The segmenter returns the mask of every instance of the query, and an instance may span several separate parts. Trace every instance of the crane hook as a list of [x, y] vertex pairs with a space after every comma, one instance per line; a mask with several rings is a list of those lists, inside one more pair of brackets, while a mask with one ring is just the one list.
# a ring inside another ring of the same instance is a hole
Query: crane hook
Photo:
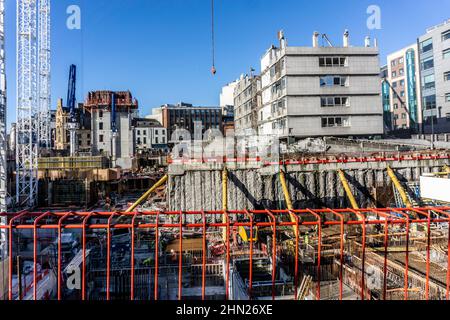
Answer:
[[215, 13], [214, 6], [214, 0], [211, 0], [211, 18], [212, 26], [211, 24], [212, 30], [212, 65], [211, 72], [213, 76], [216, 75], [217, 71], [215, 67], [215, 30], [214, 11]]

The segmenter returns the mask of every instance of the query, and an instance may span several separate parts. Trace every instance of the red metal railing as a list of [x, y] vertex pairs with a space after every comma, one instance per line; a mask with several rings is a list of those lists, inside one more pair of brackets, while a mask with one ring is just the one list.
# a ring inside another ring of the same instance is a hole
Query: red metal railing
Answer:
[[[130, 282], [130, 299], [135, 301], [135, 263], [136, 233], [148, 230], [154, 230], [154, 299], [158, 301], [158, 286], [160, 262], [160, 232], [167, 231], [178, 232], [179, 245], [178, 260], [178, 299], [182, 300], [183, 286], [183, 233], [190, 229], [201, 230], [202, 248], [201, 298], [206, 300], [206, 269], [208, 253], [207, 238], [210, 231], [226, 230], [224, 242], [225, 252], [222, 258], [225, 262], [225, 298], [230, 299], [230, 267], [232, 248], [230, 233], [241, 227], [249, 228], [249, 245], [248, 298], [253, 299], [254, 233], [258, 228], [271, 230], [272, 251], [266, 255], [271, 261], [272, 299], [276, 299], [276, 279], [280, 248], [279, 236], [281, 231], [292, 232], [292, 240], [294, 244], [293, 283], [296, 298], [299, 288], [299, 248], [306, 243], [301, 238], [301, 228], [313, 228], [315, 236], [314, 247], [318, 256], [315, 260], [316, 276], [315, 298], [321, 299], [322, 258], [327, 246], [332, 246], [338, 253], [334, 256], [339, 262], [339, 298], [343, 300], [344, 290], [344, 260], [347, 231], [351, 228], [360, 230], [360, 247], [361, 273], [358, 292], [361, 300], [368, 299], [366, 260], [368, 252], [374, 252], [367, 242], [369, 237], [374, 236], [382, 239], [382, 244], [378, 249], [383, 260], [382, 275], [382, 293], [380, 299], [387, 299], [390, 248], [389, 243], [392, 237], [389, 230], [395, 227], [404, 227], [400, 235], [406, 238], [403, 251], [405, 255], [403, 298], [408, 301], [410, 290], [409, 278], [412, 272], [425, 274], [425, 288], [424, 299], [430, 300], [432, 227], [440, 225], [440, 230], [448, 230], [447, 253], [447, 271], [445, 279], [445, 299], [449, 301], [450, 289], [450, 256], [448, 252], [450, 245], [450, 207], [396, 209], [392, 208], [354, 210], [350, 209], [292, 210], [284, 210], [189, 212], [145, 212], [123, 213], [99, 212], [29, 212], [25, 211], [13, 214], [2, 214], [9, 222], [5, 225], [0, 225], [0, 230], [8, 231], [9, 269], [8, 296], [10, 300], [14, 299], [13, 289], [13, 262], [17, 256], [18, 249], [14, 250], [15, 239], [13, 234], [22, 230], [32, 231], [33, 237], [33, 297], [37, 300], [38, 280], [38, 246], [40, 230], [56, 230], [55, 242], [57, 246], [56, 255], [57, 299], [62, 301], [62, 234], [64, 230], [81, 230], [81, 300], [87, 300], [86, 265], [87, 235], [91, 232], [102, 230], [106, 232], [106, 299], [110, 300], [111, 282], [112, 230], [128, 229], [131, 234]], [[425, 270], [410, 270], [410, 255], [411, 227], [422, 226], [425, 236]], [[331, 237], [325, 233], [332, 229], [338, 231], [338, 236]], [[294, 222], [288, 218], [293, 217]], [[91, 222], [95, 218], [95, 223]]]

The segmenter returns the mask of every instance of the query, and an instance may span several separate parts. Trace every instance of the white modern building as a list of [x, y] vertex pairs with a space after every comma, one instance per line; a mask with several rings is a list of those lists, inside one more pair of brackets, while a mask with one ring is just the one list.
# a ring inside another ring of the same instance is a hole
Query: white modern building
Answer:
[[343, 45], [339, 47], [327, 47], [319, 46], [319, 33], [313, 33], [313, 47], [297, 47], [289, 46], [281, 31], [279, 37], [280, 47], [273, 46], [262, 56], [261, 63], [262, 107], [258, 114], [258, 122], [259, 132], [266, 135], [275, 134], [290, 143], [303, 138], [329, 136], [358, 137], [377, 137], [383, 135], [383, 111], [381, 95], [379, 53], [378, 48], [370, 45], [370, 40], [366, 39], [365, 45], [360, 47], [350, 47], [348, 32], [344, 34]]
[[422, 101], [423, 123], [424, 121], [423, 131], [428, 134], [433, 133], [450, 133], [450, 20], [428, 29], [426, 34], [419, 37], [418, 42], [421, 70]]

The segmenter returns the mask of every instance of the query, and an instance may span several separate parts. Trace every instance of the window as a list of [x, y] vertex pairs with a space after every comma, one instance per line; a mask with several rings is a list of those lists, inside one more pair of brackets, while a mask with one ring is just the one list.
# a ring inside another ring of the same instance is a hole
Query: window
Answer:
[[343, 57], [319, 57], [319, 66], [322, 67], [343, 67], [347, 66], [347, 58]]
[[139, 129], [137, 132], [137, 135], [141, 135], [141, 131]]
[[99, 112], [99, 118], [103, 118], [103, 112], [101, 109]]
[[322, 97], [321, 100], [321, 106], [323, 107], [348, 106], [349, 106], [349, 98], [347, 97]]
[[450, 39], [450, 30], [445, 31], [447, 32], [442, 33], [442, 41], [445, 41]]
[[157, 136], [155, 139], [155, 143], [158, 144], [159, 144], [159, 139]]
[[394, 67], [397, 65], [397, 60], [393, 60], [391, 63], [391, 66]]
[[341, 86], [343, 87], [348, 85], [348, 77], [344, 76], [324, 76], [320, 78], [320, 86], [323, 87]]
[[103, 143], [104, 141], [104, 135], [100, 135], [99, 138], [99, 142]]
[[162, 137], [162, 143], [165, 144], [166, 143], [165, 138], [166, 137]]
[[399, 70], [399, 74], [400, 76], [404, 75], [404, 69], [403, 68]]
[[397, 82], [393, 82], [392, 86], [394, 87], [392, 88], [397, 88], [398, 84]]
[[423, 79], [424, 89], [431, 89], [435, 88], [435, 76], [433, 73], [432, 75], [424, 76]]
[[444, 81], [450, 81], [450, 72], [446, 72], [445, 74], [444, 72]]
[[445, 100], [446, 102], [450, 102], [450, 93], [447, 93], [445, 96]]
[[425, 53], [431, 51], [433, 48], [433, 41], [431, 37], [430, 39], [423, 41], [420, 45], [420, 49], [422, 53]]
[[397, 110], [399, 106], [396, 102], [394, 105], [394, 109]]
[[405, 97], [405, 91], [401, 91], [400, 94], [401, 97]]
[[400, 86], [404, 87], [405, 85], [405, 80], [401, 80], [400, 82]]
[[159, 135], [159, 131], [157, 130], [155, 130], [155, 134], [158, 135]]
[[325, 117], [323, 118], [322, 119], [322, 126], [323, 128], [342, 127], [348, 127], [350, 126], [350, 122], [349, 117]]
[[147, 144], [147, 139], [145, 136], [143, 139], [143, 143], [146, 144]]
[[104, 126], [103, 122], [100, 122], [99, 125], [99, 130], [104, 130]]
[[403, 57], [399, 59], [399, 64], [403, 64], [404, 62], [404, 58]]
[[421, 64], [422, 70], [426, 70], [430, 69], [434, 67], [434, 61], [433, 57], [432, 57], [422, 60]]
[[450, 49], [447, 49], [443, 51], [443, 59], [447, 59], [450, 58]]
[[402, 115], [402, 119], [406, 119], [407, 117], [407, 116], [404, 112]]
[[397, 77], [397, 73], [398, 72], [394, 71], [392, 73], [392, 78], [396, 78]]
[[430, 95], [432, 96], [428, 96], [424, 97], [424, 106], [426, 110], [429, 110], [436, 109], [436, 95]]

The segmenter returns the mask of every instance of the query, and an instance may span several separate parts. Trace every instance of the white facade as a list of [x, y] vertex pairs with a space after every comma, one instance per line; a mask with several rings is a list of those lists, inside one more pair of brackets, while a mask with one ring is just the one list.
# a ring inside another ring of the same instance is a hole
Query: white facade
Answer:
[[231, 83], [230, 83], [223, 87], [220, 96], [220, 107], [231, 106], [235, 105], [234, 104], [234, 91], [238, 82], [238, 80], [235, 81]]
[[135, 139], [136, 149], [139, 151], [152, 150], [159, 149], [159, 150], [167, 148], [167, 131], [164, 127], [160, 126], [154, 126], [154, 125], [139, 121], [135, 128]]
[[134, 135], [134, 131], [132, 125], [132, 120], [137, 116], [137, 111], [131, 111], [127, 112], [119, 111], [116, 114], [116, 122], [118, 133], [117, 138], [113, 139], [111, 124], [111, 113], [108, 108], [100, 108], [91, 110], [92, 120], [92, 132], [93, 152], [96, 153], [102, 154], [109, 157], [113, 157], [114, 147], [116, 154], [116, 165], [126, 169], [132, 168], [132, 160], [135, 154]]

